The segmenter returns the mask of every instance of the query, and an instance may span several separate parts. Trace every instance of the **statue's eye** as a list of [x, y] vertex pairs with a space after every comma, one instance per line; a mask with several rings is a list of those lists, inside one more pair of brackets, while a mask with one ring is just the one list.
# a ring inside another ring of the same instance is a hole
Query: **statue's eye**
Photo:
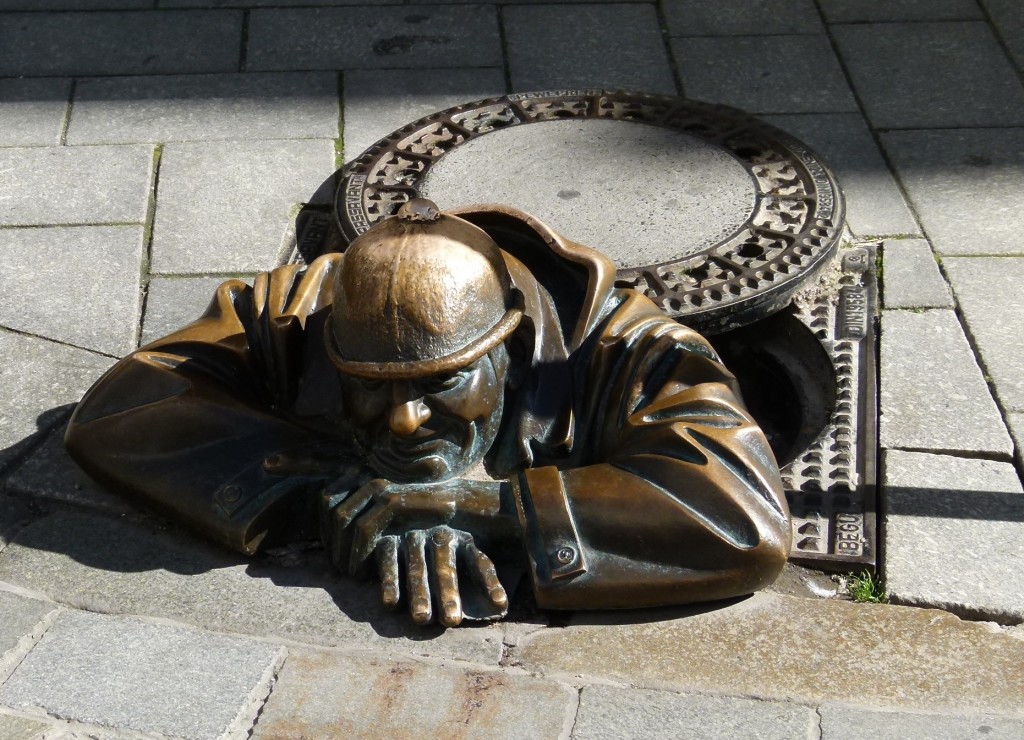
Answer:
[[437, 376], [426, 378], [421, 381], [421, 387], [424, 392], [432, 394], [454, 389], [463, 381], [465, 374], [461, 372], [456, 372], [449, 375]]
[[364, 391], [371, 392], [379, 391], [384, 386], [384, 381], [377, 379], [362, 377], [358, 378], [359, 385]]

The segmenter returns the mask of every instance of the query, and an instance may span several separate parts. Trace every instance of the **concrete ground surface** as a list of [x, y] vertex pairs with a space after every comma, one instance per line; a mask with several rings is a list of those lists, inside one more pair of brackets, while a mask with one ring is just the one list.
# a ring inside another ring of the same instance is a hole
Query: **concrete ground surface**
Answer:
[[[607, 2], [292, 0], [0, 0], [0, 615], [0, 738], [638, 737], [791, 738], [1024, 738], [1024, 492], [1020, 484], [1024, 425], [1024, 238], [1024, 4], [1014, 0], [684, 0]], [[504, 623], [450, 630], [414, 629], [402, 614], [380, 614], [374, 588], [331, 573], [319, 551], [291, 548], [248, 561], [216, 548], [99, 490], [69, 463], [61, 447], [62, 426], [78, 398], [117, 357], [199, 315], [220, 280], [270, 269], [288, 257], [294, 213], [333, 170], [382, 135], [428, 112], [491, 94], [570, 87], [607, 87], [680, 94], [744, 108], [804, 139], [832, 164], [848, 197], [850, 231], [883, 247], [880, 388], [882, 574], [895, 605], [851, 604], [827, 577], [792, 567], [772, 590], [722, 606], [613, 614], [543, 614], [521, 596]]]

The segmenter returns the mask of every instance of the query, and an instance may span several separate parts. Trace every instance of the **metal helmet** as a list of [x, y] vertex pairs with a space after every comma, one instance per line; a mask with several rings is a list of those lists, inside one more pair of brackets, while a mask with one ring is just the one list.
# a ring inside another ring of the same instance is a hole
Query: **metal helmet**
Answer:
[[506, 339], [517, 326], [522, 314], [522, 297], [512, 286], [498, 246], [483, 230], [456, 216], [442, 214], [430, 200], [416, 198], [402, 205], [395, 217], [384, 220], [356, 239], [347, 249], [335, 287], [332, 316], [326, 327], [328, 352], [335, 365], [345, 373], [372, 378], [407, 379], [445, 372], [468, 365]]

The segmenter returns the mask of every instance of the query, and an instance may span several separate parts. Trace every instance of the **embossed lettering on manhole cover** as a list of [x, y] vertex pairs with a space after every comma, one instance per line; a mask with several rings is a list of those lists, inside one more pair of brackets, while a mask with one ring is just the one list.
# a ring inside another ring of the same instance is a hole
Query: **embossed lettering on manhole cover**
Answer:
[[620, 286], [639, 288], [669, 313], [708, 334], [748, 323], [784, 307], [804, 280], [817, 272], [835, 250], [843, 224], [843, 203], [832, 175], [805, 146], [788, 135], [737, 110], [674, 97], [589, 90], [516, 94], [459, 105], [407, 125], [376, 143], [349, 165], [337, 194], [336, 211], [344, 238], [350, 241], [417, 193], [428, 196], [445, 208], [477, 202], [506, 202], [531, 212], [568, 237], [607, 252], [617, 263]]

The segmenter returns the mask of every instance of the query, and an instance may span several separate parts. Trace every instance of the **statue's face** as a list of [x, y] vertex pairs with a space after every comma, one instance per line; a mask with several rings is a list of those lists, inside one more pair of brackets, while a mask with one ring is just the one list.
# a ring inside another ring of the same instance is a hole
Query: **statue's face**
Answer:
[[395, 482], [435, 482], [460, 475], [480, 461], [494, 442], [501, 420], [508, 360], [504, 346], [455, 371], [408, 380], [374, 380], [342, 375], [345, 403], [357, 440], [369, 464], [383, 477]]

